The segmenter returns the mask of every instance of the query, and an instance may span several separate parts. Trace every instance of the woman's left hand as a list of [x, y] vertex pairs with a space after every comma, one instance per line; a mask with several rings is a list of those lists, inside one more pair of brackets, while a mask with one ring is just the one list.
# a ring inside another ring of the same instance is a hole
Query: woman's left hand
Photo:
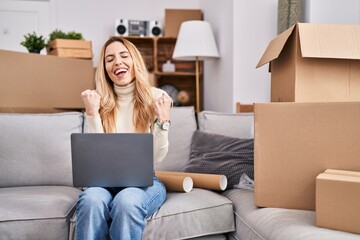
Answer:
[[170, 120], [170, 110], [172, 106], [173, 102], [171, 98], [168, 95], [164, 94], [162, 96], [155, 101], [154, 106], [155, 114], [155, 118], [162, 122]]

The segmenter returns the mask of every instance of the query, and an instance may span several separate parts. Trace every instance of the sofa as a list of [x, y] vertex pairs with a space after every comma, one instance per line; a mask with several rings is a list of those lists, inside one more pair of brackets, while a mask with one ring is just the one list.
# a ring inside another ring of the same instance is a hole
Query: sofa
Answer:
[[[86, 132], [86, 122], [82, 112], [64, 112], [47, 114], [26, 114], [4, 113], [0, 114], [0, 239], [27, 239], [46, 240], [75, 239], [74, 233], [76, 226], [75, 206], [81, 189], [73, 187], [72, 180], [70, 134]], [[328, 239], [341, 240], [360, 239], [360, 235], [315, 227], [315, 212], [298, 210], [267, 208], [259, 208], [254, 205], [254, 190], [237, 188], [230, 184], [226, 191], [218, 191], [196, 188], [187, 193], [168, 191], [166, 200], [162, 207], [148, 219], [144, 232], [143, 239], [240, 239], [244, 240], [261, 239], [279, 240], [300, 239]], [[174, 107], [171, 113], [172, 126], [169, 132], [169, 151], [165, 159], [155, 167], [156, 170], [171, 171], [189, 171], [193, 158], [193, 136], [197, 131], [222, 139], [227, 138], [232, 141], [239, 139], [253, 139], [253, 113], [234, 114], [205, 111], [195, 114], [193, 107]], [[244, 171], [251, 171], [251, 163], [246, 161]], [[228, 170], [226, 164], [217, 168]], [[242, 168], [234, 168], [241, 173]]]

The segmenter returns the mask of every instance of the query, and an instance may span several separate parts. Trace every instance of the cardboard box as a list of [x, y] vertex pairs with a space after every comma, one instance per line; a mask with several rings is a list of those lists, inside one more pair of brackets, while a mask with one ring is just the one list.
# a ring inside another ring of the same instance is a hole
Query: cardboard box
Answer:
[[201, 10], [199, 9], [165, 9], [165, 21], [164, 36], [167, 37], [177, 37], [182, 22], [192, 20], [203, 20], [203, 15]]
[[310, 210], [315, 210], [315, 182], [317, 175], [328, 169], [343, 169], [355, 171], [360, 171], [360, 102], [340, 102], [338, 103], [269, 103], [255, 104], [254, 164], [255, 192], [255, 202], [257, 206], [295, 209]]
[[254, 104], [245, 104], [238, 102], [236, 104], [236, 111], [237, 113], [244, 112], [254, 112]]
[[82, 111], [85, 109], [70, 109], [64, 108], [66, 109], [58, 108], [33, 108], [11, 107], [0, 107], [0, 113], [26, 113], [30, 114], [37, 113], [59, 113], [69, 111]]
[[298, 23], [281, 34], [270, 42], [265, 52], [256, 67], [259, 67], [270, 62], [271, 80], [271, 102], [343, 102], [360, 101], [360, 36], [360, 25], [337, 25]]
[[360, 172], [348, 171], [329, 169], [317, 176], [316, 181], [316, 226], [327, 228], [360, 234]]
[[94, 80], [94, 70], [92, 60], [88, 60], [71, 58], [61, 58], [53, 56], [0, 50], [0, 107], [1, 111], [14, 112], [24, 111], [25, 112], [31, 112], [35, 109], [47, 112], [53, 109], [80, 109], [84, 108], [80, 95], [85, 89], [94, 89], [95, 85]]
[[75, 58], [92, 59], [92, 45], [91, 41], [80, 40], [62, 39], [56, 39], [48, 43], [47, 50], [48, 55], [53, 55], [61, 57], [71, 57]]

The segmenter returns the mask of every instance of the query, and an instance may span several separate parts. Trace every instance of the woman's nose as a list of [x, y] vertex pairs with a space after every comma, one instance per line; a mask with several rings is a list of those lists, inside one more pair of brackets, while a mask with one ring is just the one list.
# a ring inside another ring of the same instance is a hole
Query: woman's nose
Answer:
[[121, 65], [122, 63], [122, 62], [121, 58], [115, 58], [115, 65]]

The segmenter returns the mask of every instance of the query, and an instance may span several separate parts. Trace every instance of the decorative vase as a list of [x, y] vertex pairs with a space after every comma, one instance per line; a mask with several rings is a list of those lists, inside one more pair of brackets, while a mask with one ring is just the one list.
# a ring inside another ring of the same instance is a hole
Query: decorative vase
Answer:
[[175, 72], [175, 64], [171, 63], [171, 61], [169, 60], [167, 60], [166, 63], [165, 62], [162, 66], [162, 71], [165, 72]]

